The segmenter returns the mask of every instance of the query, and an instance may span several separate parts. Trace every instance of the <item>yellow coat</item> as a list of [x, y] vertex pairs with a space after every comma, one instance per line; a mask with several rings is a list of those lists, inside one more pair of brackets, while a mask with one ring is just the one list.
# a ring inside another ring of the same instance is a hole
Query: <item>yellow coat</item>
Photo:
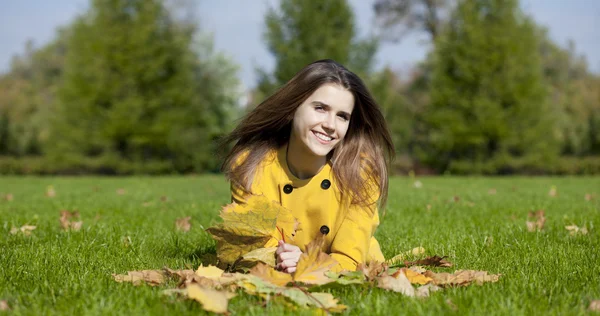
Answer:
[[[300, 228], [293, 241], [285, 241], [297, 246], [305, 252], [305, 246], [319, 234], [323, 226], [329, 227], [329, 232], [326, 236], [325, 249], [339, 264], [334, 270], [355, 270], [358, 264], [372, 260], [383, 261], [384, 259], [377, 241], [373, 236], [375, 230], [379, 224], [379, 218], [376, 203], [366, 207], [351, 205], [347, 202], [340, 202], [340, 192], [334, 178], [330, 163], [326, 164], [316, 175], [308, 179], [299, 179], [290, 172], [286, 162], [286, 145], [277, 151], [270, 152], [258, 167], [251, 188], [251, 194], [262, 195], [279, 202], [293, 213], [300, 223]], [[232, 200], [238, 203], [244, 203], [246, 193], [237, 186], [231, 185]], [[277, 240], [271, 239], [265, 247], [272, 247], [277, 245]]]

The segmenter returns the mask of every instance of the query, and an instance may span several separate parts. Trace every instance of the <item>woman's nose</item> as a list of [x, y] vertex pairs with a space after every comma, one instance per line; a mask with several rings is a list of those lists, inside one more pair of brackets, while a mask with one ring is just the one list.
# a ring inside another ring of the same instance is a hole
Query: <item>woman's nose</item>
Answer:
[[335, 117], [331, 115], [328, 115], [326, 119], [324, 120], [322, 124], [324, 128], [328, 129], [333, 131], [335, 128]]

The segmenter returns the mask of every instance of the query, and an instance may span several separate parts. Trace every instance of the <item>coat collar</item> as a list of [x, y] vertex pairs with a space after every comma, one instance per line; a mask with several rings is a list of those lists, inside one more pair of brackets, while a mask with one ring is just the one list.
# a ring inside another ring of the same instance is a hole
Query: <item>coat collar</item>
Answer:
[[299, 179], [291, 172], [287, 163], [287, 143], [277, 150], [277, 157], [276, 161], [284, 172], [285, 175], [289, 182], [295, 187], [302, 187], [312, 182], [320, 184], [322, 180], [327, 179], [331, 181], [333, 176], [331, 165], [331, 161], [328, 161], [321, 169], [317, 174], [310, 178], [304, 179]]

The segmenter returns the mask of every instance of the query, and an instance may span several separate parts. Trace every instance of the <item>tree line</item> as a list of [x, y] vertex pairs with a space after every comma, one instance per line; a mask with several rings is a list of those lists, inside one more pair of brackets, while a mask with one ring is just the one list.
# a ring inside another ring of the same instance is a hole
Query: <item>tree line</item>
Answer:
[[[288, 80], [305, 65], [318, 59], [331, 58], [345, 65], [362, 77], [382, 107], [394, 139], [398, 156], [392, 169], [398, 173], [502, 174], [591, 174], [600, 172], [600, 77], [590, 71], [585, 59], [577, 54], [574, 45], [563, 47], [550, 39], [547, 30], [521, 11], [518, 0], [375, 0], [373, 4], [378, 34], [359, 38], [353, 10], [346, 0], [282, 0], [264, 16], [264, 43], [276, 60], [273, 72], [258, 69], [258, 79], [247, 103], [240, 104], [243, 96], [235, 62], [212, 48], [212, 40], [199, 27], [194, 17], [180, 13], [190, 11], [179, 2], [153, 0], [92, 0], [88, 11], [57, 31], [55, 39], [40, 48], [27, 44], [24, 53], [14, 57], [8, 72], [0, 76], [0, 174], [139, 174], [192, 173], [215, 172], [219, 170], [218, 140], [231, 129], [237, 119]], [[426, 32], [430, 41], [430, 50], [409, 76], [401, 76], [392, 68], [375, 69], [375, 55], [381, 46], [400, 41], [408, 32]]]

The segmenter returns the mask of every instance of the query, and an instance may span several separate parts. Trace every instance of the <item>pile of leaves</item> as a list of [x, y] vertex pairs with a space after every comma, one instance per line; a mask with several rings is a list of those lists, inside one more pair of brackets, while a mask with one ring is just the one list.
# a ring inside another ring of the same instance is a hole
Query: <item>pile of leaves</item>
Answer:
[[321, 251], [324, 241], [323, 235], [318, 237], [308, 245], [298, 261], [296, 272], [289, 274], [275, 270], [275, 248], [262, 248], [270, 238], [292, 240], [300, 225], [290, 211], [261, 196], [255, 196], [248, 199], [247, 204], [241, 205], [233, 203], [223, 208], [221, 216], [224, 222], [207, 230], [217, 239], [218, 266], [201, 266], [196, 270], [173, 270], [169, 269], [132, 271], [125, 275], [112, 274], [116, 282], [130, 282], [137, 284], [161, 285], [170, 279], [178, 279], [177, 288], [164, 291], [168, 294], [175, 294], [200, 302], [205, 310], [217, 313], [228, 313], [228, 301], [241, 292], [259, 297], [267, 302], [273, 301], [300, 307], [317, 309], [331, 313], [344, 311], [347, 307], [327, 291], [344, 286], [376, 287], [412, 297], [428, 297], [429, 293], [448, 287], [497, 282], [500, 275], [489, 274], [485, 271], [459, 270], [452, 273], [427, 270], [423, 266], [449, 267], [453, 265], [443, 257], [435, 256], [413, 261], [404, 260], [409, 255], [422, 255], [425, 251], [420, 247], [396, 256], [385, 262], [373, 262], [359, 265], [356, 271], [344, 271], [337, 273], [330, 270], [338, 264], [331, 256]]

